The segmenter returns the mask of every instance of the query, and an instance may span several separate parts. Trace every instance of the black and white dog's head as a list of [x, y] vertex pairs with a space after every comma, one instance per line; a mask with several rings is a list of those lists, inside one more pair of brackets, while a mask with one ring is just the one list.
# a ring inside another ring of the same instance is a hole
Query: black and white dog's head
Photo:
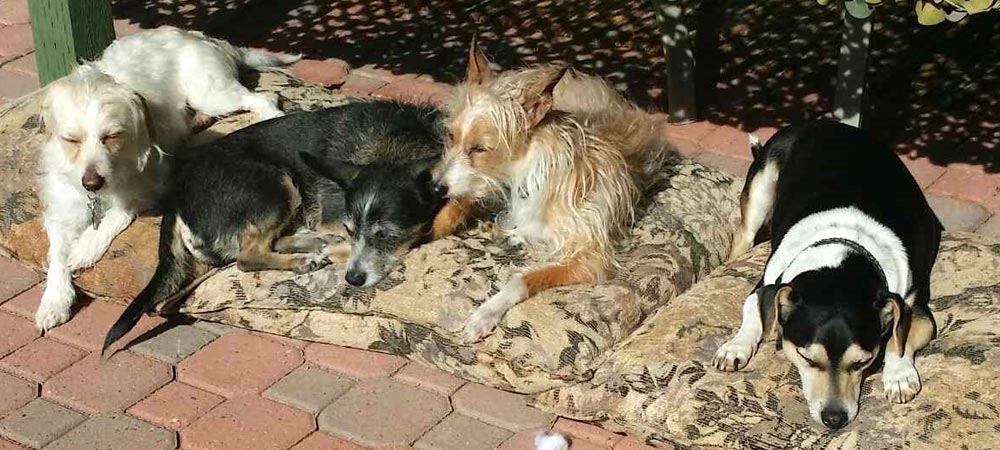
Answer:
[[345, 192], [344, 226], [352, 241], [351, 252], [347, 265], [346, 280], [349, 284], [360, 287], [372, 286], [383, 279], [394, 267], [399, 257], [411, 248], [424, 242], [429, 238], [431, 225], [435, 216], [445, 203], [445, 199], [431, 178], [431, 170], [440, 158], [430, 158], [411, 162], [358, 166], [343, 162], [329, 163], [313, 159], [310, 163], [320, 174], [336, 182]]
[[[811, 416], [817, 422], [834, 429], [844, 427], [857, 416], [862, 381], [870, 369], [875, 370], [879, 364], [873, 364], [880, 353], [887, 334], [892, 333], [892, 339], [905, 339], [909, 322], [906, 303], [896, 295], [886, 291], [874, 267], [861, 255], [849, 251], [836, 267], [824, 267], [799, 273], [788, 283], [763, 287], [757, 292], [763, 322], [780, 331], [781, 347], [786, 356], [797, 368]], [[896, 348], [903, 348], [903, 342], [896, 342]]]

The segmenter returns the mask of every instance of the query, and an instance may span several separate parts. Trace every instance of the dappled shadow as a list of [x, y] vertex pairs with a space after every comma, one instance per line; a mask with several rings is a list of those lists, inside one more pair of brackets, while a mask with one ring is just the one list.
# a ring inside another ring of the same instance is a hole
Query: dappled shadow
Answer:
[[[293, 1], [257, 0], [114, 0], [114, 14], [147, 27], [168, 24], [197, 29], [238, 44], [301, 53], [313, 58], [337, 57], [356, 67], [368, 65], [398, 73], [426, 73], [441, 81], [454, 82], [464, 71], [466, 44], [476, 32], [489, 56], [503, 68], [542, 62], [565, 62], [606, 78], [644, 108], [665, 109], [665, 64], [652, 5], [636, 0], [373, 0], [317, 0]], [[1000, 171], [996, 146], [1000, 138], [1000, 99], [1000, 22], [994, 14], [977, 15], [961, 23], [922, 28], [917, 24], [910, 4], [888, 4], [876, 12], [867, 80], [869, 93], [863, 124], [900, 151], [930, 158], [939, 165], [958, 162], [981, 165], [992, 172]], [[697, 63], [700, 118], [749, 130], [779, 126], [802, 118], [824, 116], [831, 111], [841, 31], [841, 17], [835, 9], [820, 7], [812, 0], [706, 0], [692, 3], [687, 20], [692, 29]]]

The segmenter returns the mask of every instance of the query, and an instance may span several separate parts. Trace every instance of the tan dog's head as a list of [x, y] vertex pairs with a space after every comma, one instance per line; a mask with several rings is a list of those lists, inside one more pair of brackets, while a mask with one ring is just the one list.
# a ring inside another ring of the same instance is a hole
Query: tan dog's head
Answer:
[[519, 77], [493, 73], [485, 56], [473, 40], [470, 50], [466, 79], [458, 88], [449, 111], [447, 124], [448, 136], [445, 156], [434, 172], [435, 181], [447, 188], [449, 198], [468, 196], [479, 198], [493, 191], [504, 179], [525, 154], [532, 135], [553, 108], [553, 90], [566, 72], [565, 67], [544, 71], [537, 71], [537, 77]]
[[99, 192], [115, 179], [116, 172], [121, 168], [142, 171], [154, 141], [148, 122], [148, 114], [145, 100], [137, 93], [118, 83], [111, 77], [91, 67], [85, 66], [48, 87], [43, 107], [43, 120], [51, 134], [49, 147], [61, 150], [47, 156], [50, 170], [59, 170], [71, 176], [78, 177], [83, 188], [91, 192]]

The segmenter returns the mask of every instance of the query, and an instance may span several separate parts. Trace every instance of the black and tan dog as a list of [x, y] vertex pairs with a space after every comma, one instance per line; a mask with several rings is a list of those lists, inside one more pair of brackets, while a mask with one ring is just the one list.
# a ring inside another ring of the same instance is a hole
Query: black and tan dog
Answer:
[[834, 122], [816, 121], [781, 129], [762, 149], [752, 141], [754, 157], [741, 198], [742, 220], [729, 258], [740, 255], [755, 242], [771, 237], [772, 251], [762, 279], [744, 304], [742, 323], [736, 335], [717, 350], [713, 363], [719, 370], [734, 371], [746, 366], [766, 333], [777, 329], [784, 354], [797, 367], [812, 419], [831, 429], [840, 429], [856, 418], [862, 380], [865, 374], [879, 365], [875, 361], [883, 354], [882, 380], [886, 398], [895, 403], [909, 402], [921, 388], [913, 356], [935, 336], [935, 322], [928, 307], [930, 272], [938, 250], [942, 228], [914, 179], [892, 150], [876, 141], [861, 130]]
[[[430, 237], [431, 223], [445, 201], [430, 177], [430, 170], [439, 161], [444, 147], [440, 113], [436, 109], [385, 101], [356, 102], [341, 107], [290, 115], [256, 124], [203, 146], [194, 155], [199, 155], [180, 169], [166, 204], [161, 229], [158, 266], [150, 282], [123, 313], [105, 338], [104, 350], [131, 329], [143, 314], [158, 304], [178, 300], [219, 267], [234, 263], [242, 271], [281, 270], [303, 273], [316, 270], [330, 263], [330, 257], [348, 259], [346, 278], [351, 285], [370, 286], [383, 278], [401, 253]], [[352, 242], [343, 242], [335, 232], [343, 225]]]

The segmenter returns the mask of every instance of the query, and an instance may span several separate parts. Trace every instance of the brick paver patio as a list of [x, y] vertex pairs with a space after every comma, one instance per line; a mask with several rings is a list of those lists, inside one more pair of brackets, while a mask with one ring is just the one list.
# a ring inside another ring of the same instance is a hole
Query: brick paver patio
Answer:
[[[32, 448], [61, 449], [123, 449], [354, 450], [375, 446], [396, 448], [529, 450], [536, 431], [553, 428], [574, 437], [573, 450], [636, 450], [647, 448], [641, 442], [586, 424], [555, 417], [526, 406], [524, 397], [463, 381], [445, 373], [394, 356], [281, 338], [206, 322], [174, 325], [102, 362], [94, 352], [122, 306], [97, 299], [82, 308], [70, 322], [43, 335], [36, 331], [31, 320], [40, 294], [40, 276], [15, 261], [0, 257], [0, 450]], [[903, 157], [947, 228], [1000, 236], [1000, 175], [988, 172], [986, 166], [961, 163], [938, 165], [925, 158]], [[305, 59], [292, 68], [298, 76], [354, 96], [442, 102], [451, 89], [425, 75], [392, 73], [372, 65], [353, 67], [337, 58]], [[38, 88], [25, 0], [0, 0], [0, 104]], [[744, 129], [705, 122], [665, 127], [684, 155], [742, 177], [750, 162]], [[164, 319], [146, 317], [126, 340], [164, 324]], [[115, 29], [123, 35], [139, 28], [126, 20], [116, 20]], [[774, 128], [752, 130], [766, 140]]]
[[532, 450], [534, 433], [554, 428], [574, 438], [573, 450], [649, 450], [643, 443], [588, 424], [558, 418], [526, 405], [525, 397], [461, 380], [441, 371], [389, 355], [284, 338], [206, 322], [174, 325], [147, 338], [141, 334], [163, 323], [163, 319], [147, 318], [126, 339], [138, 342], [103, 361], [96, 352], [95, 338], [124, 307], [98, 298], [83, 306], [72, 321], [43, 335], [35, 330], [31, 317], [40, 297], [41, 277], [8, 258], [0, 257], [0, 345], [0, 450], [14, 449], [215, 450], [361, 450], [368, 448], [443, 450], [481, 449]]

